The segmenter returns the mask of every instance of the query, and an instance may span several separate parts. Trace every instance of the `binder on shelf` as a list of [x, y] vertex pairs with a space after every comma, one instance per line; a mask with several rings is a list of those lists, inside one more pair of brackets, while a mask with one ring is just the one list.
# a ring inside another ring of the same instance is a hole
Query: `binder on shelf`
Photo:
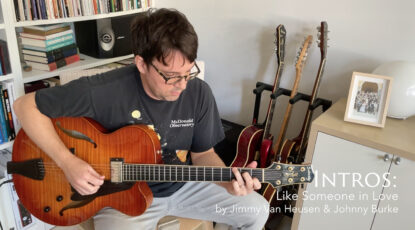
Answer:
[[7, 43], [6, 41], [0, 39], [0, 56], [2, 73], [3, 75], [10, 74], [11, 72], [11, 68]]

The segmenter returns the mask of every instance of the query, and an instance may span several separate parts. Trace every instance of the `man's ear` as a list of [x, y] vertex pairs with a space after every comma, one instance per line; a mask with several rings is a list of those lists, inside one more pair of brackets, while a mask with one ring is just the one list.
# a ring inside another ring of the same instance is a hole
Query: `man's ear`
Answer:
[[148, 71], [148, 67], [147, 65], [144, 61], [144, 60], [141, 56], [137, 55], [135, 57], [135, 62], [136, 66], [141, 74], [146, 74]]

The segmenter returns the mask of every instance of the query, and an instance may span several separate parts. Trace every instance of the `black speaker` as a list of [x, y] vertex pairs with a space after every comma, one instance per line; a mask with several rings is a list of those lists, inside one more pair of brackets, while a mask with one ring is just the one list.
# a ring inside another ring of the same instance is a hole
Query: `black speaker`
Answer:
[[132, 53], [131, 44], [130, 24], [137, 14], [123, 16], [85, 21], [74, 22], [77, 45], [79, 49], [80, 53], [97, 58], [109, 58], [127, 55]]

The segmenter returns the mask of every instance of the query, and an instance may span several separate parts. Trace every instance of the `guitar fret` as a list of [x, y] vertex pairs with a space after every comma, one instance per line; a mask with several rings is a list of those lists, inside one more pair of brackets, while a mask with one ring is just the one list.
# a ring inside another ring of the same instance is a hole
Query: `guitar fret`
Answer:
[[222, 168], [220, 168], [220, 181], [224, 181], [222, 179]]

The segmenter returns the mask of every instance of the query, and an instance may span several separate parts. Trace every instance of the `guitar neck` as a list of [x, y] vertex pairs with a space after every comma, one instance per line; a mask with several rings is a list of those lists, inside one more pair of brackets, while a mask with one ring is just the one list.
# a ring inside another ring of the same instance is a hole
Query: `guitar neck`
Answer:
[[[288, 125], [290, 119], [293, 106], [292, 104], [288, 103], [285, 114], [283, 120], [278, 137], [273, 149], [274, 154], [274, 158], [273, 161], [275, 161], [277, 156], [279, 155], [280, 147], [281, 149], [282, 142], [284, 139], [285, 135]], [[300, 80], [302, 72], [300, 69], [297, 69], [296, 79], [295, 80], [294, 85], [291, 92], [290, 99], [294, 98], [294, 97], [297, 93], [298, 87]]]
[[[123, 182], [141, 181], [154, 182], [188, 182], [193, 181], [202, 182], [206, 181], [215, 182], [229, 182], [236, 178], [235, 177], [230, 167], [191, 166], [187, 165], [163, 165], [141, 164], [123, 164], [121, 177]], [[257, 178], [261, 182], [265, 182], [270, 173], [265, 169], [237, 168], [240, 173], [248, 172], [253, 177]], [[282, 173], [278, 173], [274, 172], [272, 176], [274, 179], [278, 179], [282, 177]]]
[[[268, 139], [270, 135], [270, 130], [272, 122], [273, 116], [274, 111], [276, 102], [276, 98], [271, 98], [268, 108], [266, 116], [265, 123], [264, 132], [262, 140]], [[275, 79], [273, 87], [272, 94], [276, 93], [275, 92], [278, 88], [280, 82], [280, 78], [282, 74], [284, 66], [284, 64], [283, 62], [279, 62], [278, 68], [277, 70]]]
[[[313, 111], [309, 107], [306, 113], [302, 128], [300, 134], [301, 139], [300, 144], [298, 157], [300, 157], [301, 153], [303, 153], [303, 149], [305, 148], [305, 144], [307, 141], [307, 135], [310, 128], [311, 121], [313, 113]], [[319, 66], [318, 72], [313, 89], [310, 99], [309, 106], [313, 105], [317, 96], [321, 80], [321, 78], [323, 74], [326, 61], [326, 58], [322, 58], [322, 59]]]

